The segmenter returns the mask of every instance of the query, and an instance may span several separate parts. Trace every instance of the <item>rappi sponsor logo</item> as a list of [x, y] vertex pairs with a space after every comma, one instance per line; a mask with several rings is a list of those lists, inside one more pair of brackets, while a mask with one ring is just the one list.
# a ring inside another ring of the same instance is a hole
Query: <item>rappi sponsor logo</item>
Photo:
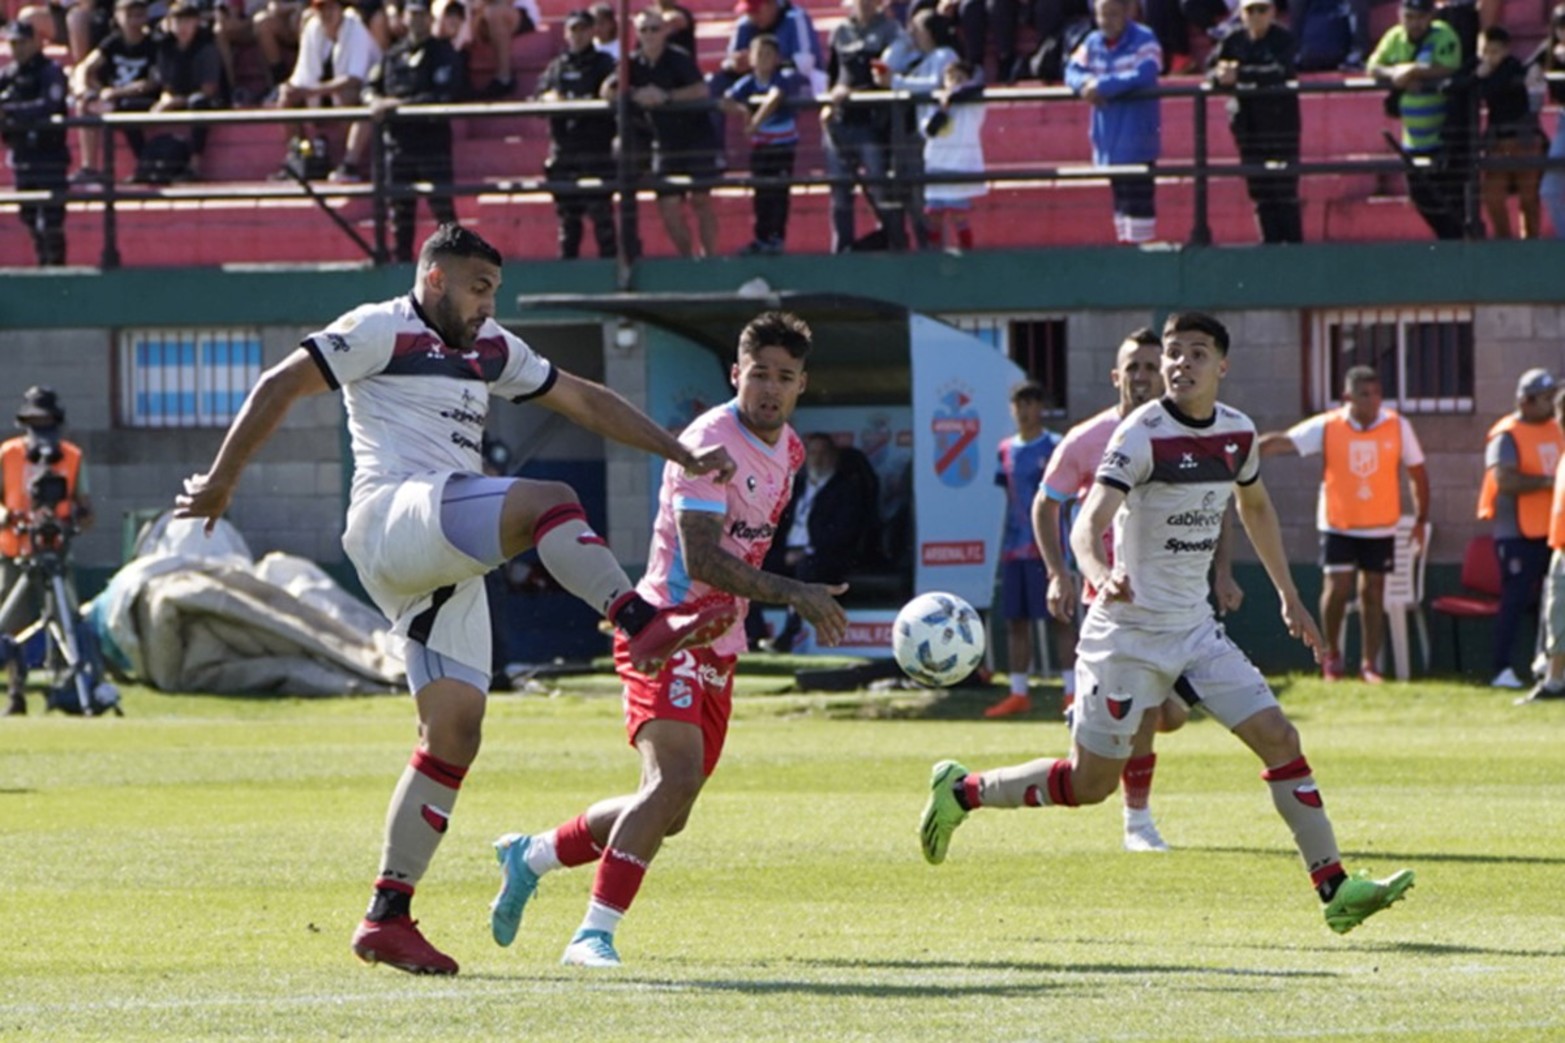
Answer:
[[860, 647], [882, 647], [891, 645], [893, 635], [893, 622], [849, 622], [842, 645]]
[[979, 539], [966, 541], [941, 541], [921, 544], [921, 563], [926, 566], [953, 565], [980, 565], [985, 563], [985, 543]]

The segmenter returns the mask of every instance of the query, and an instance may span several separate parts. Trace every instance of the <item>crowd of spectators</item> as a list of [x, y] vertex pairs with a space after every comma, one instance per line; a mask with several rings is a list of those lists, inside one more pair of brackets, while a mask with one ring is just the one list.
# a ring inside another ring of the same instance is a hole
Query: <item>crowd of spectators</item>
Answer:
[[[1511, 236], [1510, 196], [1518, 198], [1521, 236], [1540, 236], [1546, 212], [1559, 235], [1565, 218], [1565, 173], [1497, 166], [1474, 178], [1475, 160], [1565, 155], [1565, 124], [1549, 139], [1540, 120], [1545, 98], [1565, 102], [1565, 87], [1543, 77], [1565, 67], [1565, 4], [1552, 11], [1549, 38], [1529, 57], [1514, 55], [1495, 0], [1400, 0], [1399, 22], [1376, 44], [1368, 39], [1367, 0], [1230, 0], [1095, 0], [1089, 12], [1083, 0], [844, 0], [845, 17], [823, 35], [797, 0], [739, 0], [726, 51], [708, 73], [695, 54], [697, 16], [674, 0], [657, 0], [635, 14], [630, 125], [617, 129], [611, 116], [554, 115], [545, 174], [559, 213], [559, 256], [578, 257], [584, 219], [592, 221], [599, 255], [641, 251], [632, 205], [616, 230], [610, 189], [620, 146], [637, 176], [658, 178], [657, 211], [681, 256], [711, 256], [718, 236], [709, 190], [722, 178], [730, 122], [744, 127], [754, 192], [754, 233], [746, 254], [785, 252], [790, 191], [804, 120], [819, 119], [831, 197], [831, 250], [967, 249], [975, 240], [966, 212], [983, 192], [983, 86], [1029, 75], [1060, 79], [1091, 106], [1090, 147], [1094, 165], [1117, 168], [1110, 183], [1116, 241], [1137, 244], [1156, 240], [1156, 166], [1161, 154], [1161, 104], [1143, 93], [1167, 75], [1197, 71], [1192, 51], [1207, 51], [1206, 74], [1214, 88], [1231, 94], [1231, 126], [1264, 243], [1295, 243], [1304, 239], [1298, 172], [1302, 129], [1297, 95], [1277, 93], [1302, 71], [1364, 68], [1388, 88], [1387, 111], [1398, 118], [1411, 202], [1439, 239], [1481, 236], [1468, 186], [1477, 184], [1492, 236]], [[503, 99], [519, 94], [510, 40], [544, 27], [538, 0], [77, 0], [22, 6], [10, 26], [13, 80], [29, 61], [36, 87], [50, 41], [69, 50], [67, 111], [82, 115], [268, 105], [288, 109], [372, 104], [380, 115], [404, 103]], [[449, 128], [400, 120], [353, 123], [300, 121], [289, 126], [278, 177], [325, 174], [342, 183], [367, 179], [369, 145], [378, 133], [390, 150], [392, 185], [454, 180]], [[613, 3], [600, 2], [565, 16], [565, 47], [536, 85], [535, 98], [554, 101], [615, 98], [619, 30]], [[119, 174], [150, 182], [201, 179], [207, 134], [200, 124], [179, 133], [122, 132], [133, 162], [116, 164]], [[19, 186], [57, 187], [61, 175], [44, 133], [13, 158]], [[104, 181], [104, 129], [79, 130], [79, 165], [68, 181], [85, 189]], [[57, 257], [64, 216], [51, 204], [24, 208], [42, 260]], [[890, 88], [915, 94], [917, 109], [855, 104], [852, 94]], [[7, 123], [58, 113], [57, 106], [6, 96]], [[396, 205], [398, 256], [407, 256], [414, 198]], [[437, 218], [454, 214], [450, 193], [425, 193]], [[859, 191], [876, 223], [867, 233], [855, 227]], [[473, 50], [486, 54], [482, 83], [468, 76]], [[434, 54], [437, 76], [414, 66]], [[712, 102], [709, 112], [679, 102]]]

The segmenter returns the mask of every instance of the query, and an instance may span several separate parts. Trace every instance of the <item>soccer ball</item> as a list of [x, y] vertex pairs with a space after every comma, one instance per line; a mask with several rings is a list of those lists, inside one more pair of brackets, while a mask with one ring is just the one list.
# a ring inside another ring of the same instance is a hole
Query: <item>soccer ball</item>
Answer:
[[962, 598], [950, 593], [934, 592], [920, 595], [909, 602], [898, 613], [893, 626], [892, 649], [896, 663], [913, 679], [924, 684], [940, 687], [949, 686], [968, 676], [981, 663], [987, 641], [981, 619], [975, 609]]

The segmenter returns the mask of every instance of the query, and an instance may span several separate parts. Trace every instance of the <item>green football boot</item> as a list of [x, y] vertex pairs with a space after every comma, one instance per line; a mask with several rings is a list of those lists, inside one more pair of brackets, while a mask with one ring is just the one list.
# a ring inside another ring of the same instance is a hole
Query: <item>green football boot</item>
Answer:
[[957, 801], [953, 788], [954, 782], [968, 773], [966, 768], [956, 761], [944, 760], [935, 764], [932, 769], [930, 783], [930, 794], [920, 818], [920, 838], [923, 854], [927, 862], [938, 865], [944, 861], [952, 834], [969, 814]]
[[1361, 870], [1342, 883], [1324, 911], [1326, 923], [1336, 933], [1345, 934], [1373, 915], [1401, 900], [1414, 883], [1414, 871], [1402, 870], [1383, 880], [1371, 879], [1366, 870]]

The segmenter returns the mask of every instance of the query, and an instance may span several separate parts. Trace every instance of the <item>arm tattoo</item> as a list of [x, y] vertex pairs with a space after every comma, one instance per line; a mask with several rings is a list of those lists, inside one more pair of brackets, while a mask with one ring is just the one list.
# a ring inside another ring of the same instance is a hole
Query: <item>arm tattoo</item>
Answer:
[[724, 516], [712, 512], [694, 511], [680, 511], [677, 516], [680, 538], [690, 576], [726, 592], [766, 603], [789, 604], [799, 585], [794, 580], [755, 568], [720, 546]]

